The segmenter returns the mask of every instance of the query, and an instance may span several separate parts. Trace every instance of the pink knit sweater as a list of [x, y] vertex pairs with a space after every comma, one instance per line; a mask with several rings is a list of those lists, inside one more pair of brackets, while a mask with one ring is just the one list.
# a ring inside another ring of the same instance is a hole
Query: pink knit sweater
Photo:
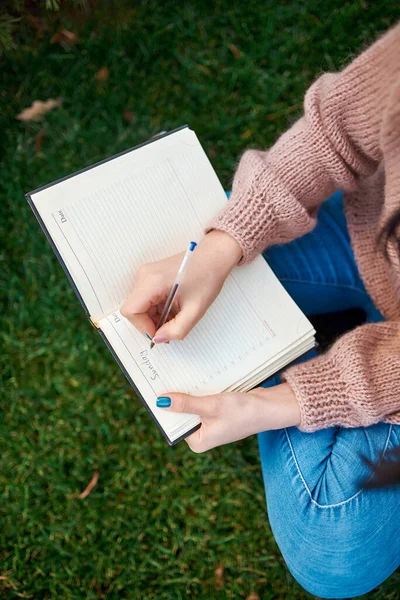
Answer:
[[225, 209], [213, 221], [212, 228], [223, 230], [232, 235], [243, 248], [243, 263], [249, 262], [266, 247], [288, 242], [311, 231], [316, 223], [318, 209], [322, 202], [338, 189], [343, 190], [345, 210], [354, 252], [365, 286], [375, 303], [387, 320], [377, 324], [366, 324], [341, 337], [328, 352], [305, 363], [289, 368], [283, 375], [294, 391], [301, 408], [301, 430], [310, 431], [336, 425], [350, 427], [367, 426], [380, 421], [400, 424], [400, 264], [396, 252], [390, 251], [391, 263], [387, 263], [376, 249], [376, 237], [382, 225], [400, 205], [400, 24], [391, 30], [341, 72], [323, 74], [311, 87], [305, 96], [304, 115], [267, 152], [248, 150], [242, 157], [234, 178], [231, 198]]

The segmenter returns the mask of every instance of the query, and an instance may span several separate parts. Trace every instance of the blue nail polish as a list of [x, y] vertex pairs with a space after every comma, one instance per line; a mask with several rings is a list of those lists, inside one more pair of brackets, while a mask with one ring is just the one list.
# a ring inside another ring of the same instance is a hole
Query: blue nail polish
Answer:
[[145, 335], [151, 342], [152, 338], [148, 333], [145, 333]]
[[157, 407], [162, 408], [167, 408], [171, 406], [171, 399], [168, 397], [159, 397], [156, 403]]

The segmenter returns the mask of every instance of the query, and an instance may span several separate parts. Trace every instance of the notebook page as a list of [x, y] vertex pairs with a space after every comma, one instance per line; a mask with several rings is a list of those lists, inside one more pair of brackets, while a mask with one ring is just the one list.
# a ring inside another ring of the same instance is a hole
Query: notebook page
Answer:
[[[218, 392], [248, 376], [289, 350], [306, 335], [312, 335], [313, 329], [295, 304], [291, 305], [291, 300], [262, 258], [249, 265], [236, 269], [228, 278], [221, 292], [205, 315], [184, 340], [166, 345], [158, 345], [150, 354], [164, 387], [163, 391], [181, 391], [197, 394]], [[132, 343], [139, 344], [141, 349], [148, 349], [149, 341], [133, 327], [124, 317], [120, 318], [117, 328], [129, 348]], [[267, 299], [257, 308], [257, 299], [251, 296], [252, 280], [258, 280], [257, 291]], [[99, 323], [102, 327], [110, 320], [107, 318]]]
[[167, 387], [162, 373], [158, 370], [158, 366], [153, 364], [152, 355], [149, 350], [148, 341], [131, 326], [118, 312], [100, 320], [101, 330], [114, 350], [159, 424], [172, 442], [191, 429], [201, 421], [197, 415], [189, 415], [164, 411], [156, 406], [156, 399], [166, 391]]
[[191, 417], [170, 413], [164, 418], [165, 412], [155, 408], [156, 397], [172, 391], [179, 391], [199, 395], [217, 393], [251, 378], [252, 374], [265, 371], [266, 364], [290, 351], [298, 340], [312, 336], [313, 328], [282, 287], [264, 260], [260, 257], [250, 265], [235, 269], [226, 282], [220, 294], [203, 318], [183, 341], [157, 346], [150, 352], [148, 340], [117, 312], [101, 320], [100, 327], [122, 362], [144, 399], [172, 440], [175, 428], [181, 431], [186, 418], [192, 428]]
[[315, 342], [314, 338], [310, 338], [283, 355], [278, 359], [251, 376], [239, 385], [237, 384], [225, 391], [231, 391], [246, 392], [259, 385], [264, 381], [286, 367], [288, 365], [307, 352], [315, 347]]
[[281, 368], [293, 361], [296, 358], [302, 355], [309, 347], [311, 348], [315, 346], [315, 342], [314, 335], [307, 334], [286, 347], [284, 350], [274, 355], [272, 359], [265, 362], [263, 365], [259, 366], [246, 374], [242, 379], [234, 382], [226, 389], [223, 391], [235, 391], [241, 389], [244, 385], [248, 389], [262, 382], [270, 375], [275, 373]]
[[132, 289], [136, 271], [142, 263], [161, 259], [185, 249], [191, 240], [198, 241], [209, 221], [226, 202], [225, 193], [194, 132], [189, 129], [183, 129], [163, 138], [32, 194], [31, 198], [55, 243], [92, 317], [97, 320], [115, 310], [122, 304]]

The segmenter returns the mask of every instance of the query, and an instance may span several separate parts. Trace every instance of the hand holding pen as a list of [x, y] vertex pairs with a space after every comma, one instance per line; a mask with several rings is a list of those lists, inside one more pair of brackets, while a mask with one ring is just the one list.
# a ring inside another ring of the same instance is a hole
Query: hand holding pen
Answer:
[[[173, 302], [179, 287], [187, 270], [190, 260], [197, 245], [196, 242], [191, 241], [189, 246], [183, 258], [182, 262], [180, 266], [174, 283], [167, 299], [162, 313], [156, 328], [156, 332], [163, 326], [167, 319], [172, 308]], [[155, 342], [152, 338], [150, 345], [150, 349], [154, 348]]]
[[[242, 252], [239, 245], [229, 234], [215, 230], [206, 235], [191, 254], [189, 267], [184, 270], [184, 280], [180, 279], [172, 302], [170, 302], [169, 313], [165, 317], [163, 325], [159, 325], [164, 311], [167, 307], [169, 298], [177, 281], [177, 275], [182, 265], [185, 253], [180, 253], [160, 261], [144, 264], [137, 273], [133, 291], [121, 308], [121, 314], [126, 318], [142, 333], [152, 340], [155, 344], [168, 342], [172, 340], [182, 340], [203, 316], [219, 293], [228, 275], [241, 258]], [[174, 316], [167, 320], [171, 313], [171, 306], [174, 310]]]

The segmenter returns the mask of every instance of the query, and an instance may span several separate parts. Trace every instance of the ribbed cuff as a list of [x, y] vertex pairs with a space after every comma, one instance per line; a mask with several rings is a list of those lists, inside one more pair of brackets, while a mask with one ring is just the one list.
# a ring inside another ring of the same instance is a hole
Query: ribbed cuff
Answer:
[[301, 417], [299, 429], [305, 432], [311, 432], [333, 426], [356, 427], [366, 424], [360, 422], [360, 417], [352, 406], [348, 387], [342, 377], [340, 369], [329, 356], [325, 355], [294, 366], [283, 373], [282, 380], [286, 381], [292, 389], [299, 404]]
[[[252, 174], [249, 181], [242, 181], [241, 172], [237, 172], [239, 181], [235, 181], [230, 199], [224, 208], [208, 226], [206, 233], [214, 229], [225, 231], [233, 237], [241, 247], [243, 255], [239, 264], [245, 264], [250, 262], [267, 247], [277, 244], [286, 243], [312, 230], [316, 222], [290, 192], [276, 174], [267, 165], [260, 163], [256, 168], [248, 167]], [[242, 157], [241, 171], [245, 170], [247, 165], [253, 159], [250, 151]]]

